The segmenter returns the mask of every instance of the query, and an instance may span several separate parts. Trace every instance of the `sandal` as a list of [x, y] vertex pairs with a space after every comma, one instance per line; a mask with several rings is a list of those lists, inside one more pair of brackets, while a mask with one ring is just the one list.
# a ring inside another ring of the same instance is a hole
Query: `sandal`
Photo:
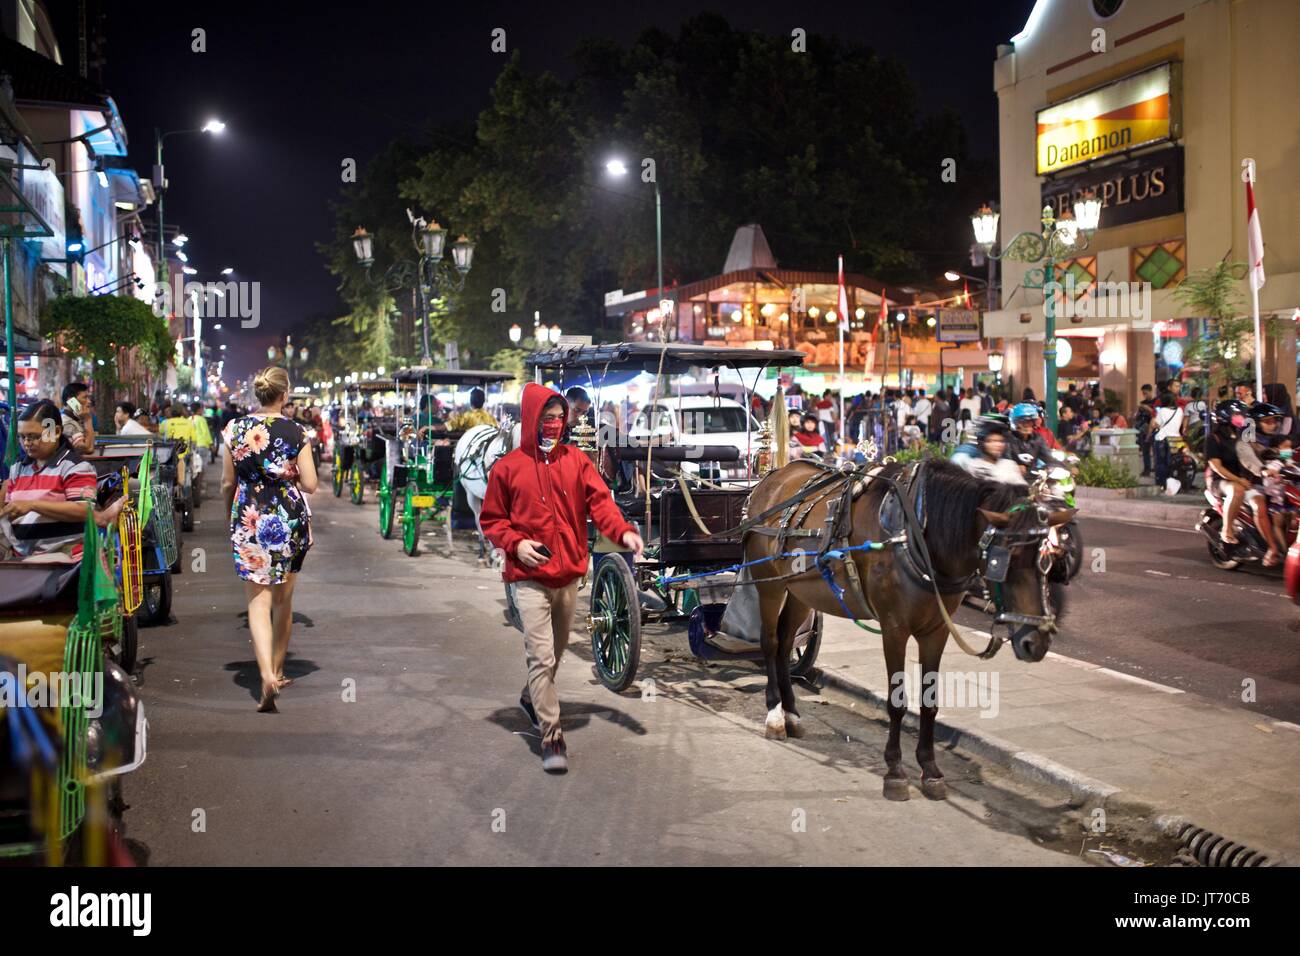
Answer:
[[1262, 566], [1266, 568], [1273, 568], [1279, 566], [1282, 562], [1283, 558], [1281, 554], [1277, 552], [1270, 552], [1263, 557]]
[[263, 683], [262, 688], [262, 696], [257, 707], [257, 712], [278, 712], [275, 701], [280, 689], [274, 683], [270, 684]]
[[294, 684], [294, 679], [285, 677], [282, 673], [277, 676], [276, 681], [278, 688], [283, 689]]

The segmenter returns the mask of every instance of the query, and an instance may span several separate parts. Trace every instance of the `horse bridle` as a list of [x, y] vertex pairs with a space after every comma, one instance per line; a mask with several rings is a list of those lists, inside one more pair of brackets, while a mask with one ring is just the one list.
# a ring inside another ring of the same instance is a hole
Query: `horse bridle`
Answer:
[[1055, 631], [1056, 615], [1049, 610], [1044, 615], [1030, 615], [1005, 611], [1003, 584], [1009, 571], [1012, 551], [1020, 547], [1038, 544], [1037, 568], [1044, 608], [1050, 608], [1050, 594], [1048, 589], [1047, 576], [1052, 561], [1051, 552], [1043, 547], [1050, 530], [1049, 513], [1046, 509], [1026, 501], [1012, 507], [1008, 513], [1012, 514], [1030, 507], [1035, 507], [1039, 523], [1033, 527], [1014, 532], [991, 525], [982, 534], [979, 544], [979, 572], [989, 585], [996, 612], [993, 624], [1019, 625]]

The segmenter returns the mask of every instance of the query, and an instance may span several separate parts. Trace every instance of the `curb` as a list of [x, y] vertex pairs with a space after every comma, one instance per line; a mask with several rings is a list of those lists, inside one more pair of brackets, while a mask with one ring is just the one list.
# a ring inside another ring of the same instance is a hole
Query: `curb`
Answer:
[[1193, 531], [1202, 509], [1201, 505], [1193, 503], [1173, 503], [1139, 499], [1127, 500], [1117, 500], [1081, 497], [1077, 499], [1080, 517], [1119, 520], [1151, 527], [1170, 528], [1188, 531]]
[[[1189, 829], [1197, 829], [1192, 821], [1177, 811], [1158, 807], [1147, 799], [1067, 767], [1041, 754], [1022, 749], [991, 733], [976, 733], [953, 726], [939, 717], [935, 721], [935, 742], [982, 757], [1007, 769], [1018, 779], [1068, 793], [1071, 808], [1094, 806], [1138, 818], [1152, 836], [1177, 839]], [[887, 713], [887, 699], [876, 691], [846, 676], [818, 669], [811, 682], [817, 687], [830, 686], [850, 694]], [[1255, 848], [1254, 853], [1268, 857], [1268, 867], [1297, 865], [1300, 861], [1289, 860], [1286, 855], [1265, 846]], [[919, 713], [910, 706], [902, 724], [906, 729], [915, 731], [919, 724]]]

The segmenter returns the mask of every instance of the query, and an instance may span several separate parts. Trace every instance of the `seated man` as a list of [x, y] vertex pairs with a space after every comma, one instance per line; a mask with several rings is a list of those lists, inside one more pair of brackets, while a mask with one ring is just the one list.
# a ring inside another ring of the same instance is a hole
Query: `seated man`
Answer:
[[443, 433], [447, 432], [447, 426], [442, 416], [438, 401], [435, 396], [427, 394], [421, 396], [418, 411], [416, 418], [417, 441], [423, 441], [427, 433]]
[[495, 427], [499, 424], [495, 417], [485, 410], [485, 393], [482, 388], [476, 387], [470, 391], [470, 408], [452, 415], [447, 423], [448, 430], [454, 432], [462, 432], [479, 425], [489, 425]]
[[[3, 503], [0, 507], [0, 559], [73, 562], [80, 559], [87, 506], [94, 507], [96, 500], [96, 473], [91, 463], [84, 461], [63, 433], [60, 411], [51, 401], [44, 400], [31, 404], [19, 415], [17, 436], [24, 456], [14, 465], [3, 487]], [[97, 525], [104, 526], [116, 518], [126, 499], [121, 498], [107, 509], [94, 511]]]

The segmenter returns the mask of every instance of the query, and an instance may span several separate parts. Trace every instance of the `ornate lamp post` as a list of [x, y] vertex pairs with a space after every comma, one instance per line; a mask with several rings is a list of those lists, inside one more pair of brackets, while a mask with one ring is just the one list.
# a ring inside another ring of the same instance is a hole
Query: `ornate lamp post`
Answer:
[[462, 291], [471, 265], [475, 245], [463, 234], [451, 246], [451, 263], [445, 262], [444, 253], [447, 231], [435, 222], [426, 223], [423, 217], [410, 216], [412, 228], [412, 244], [419, 257], [413, 260], [400, 260], [392, 265], [377, 279], [373, 278], [373, 239], [362, 226], [352, 236], [354, 254], [364, 269], [367, 283], [388, 293], [413, 285], [417, 292], [422, 332], [423, 364], [432, 365], [429, 331], [429, 301], [449, 291]]
[[1098, 224], [1102, 202], [1090, 193], [1075, 203], [1073, 218], [1067, 214], [1058, 220], [1049, 205], [1042, 208], [1041, 232], [1027, 231], [1019, 233], [997, 254], [993, 249], [997, 234], [998, 214], [985, 205], [970, 218], [976, 239], [990, 258], [1042, 264], [1027, 271], [1021, 283], [1026, 289], [1042, 289], [1044, 294], [1045, 332], [1043, 356], [1045, 367], [1045, 426], [1054, 433], [1057, 426], [1057, 365], [1055, 293], [1062, 286], [1056, 281], [1055, 266], [1059, 260], [1073, 257], [1086, 248]]

